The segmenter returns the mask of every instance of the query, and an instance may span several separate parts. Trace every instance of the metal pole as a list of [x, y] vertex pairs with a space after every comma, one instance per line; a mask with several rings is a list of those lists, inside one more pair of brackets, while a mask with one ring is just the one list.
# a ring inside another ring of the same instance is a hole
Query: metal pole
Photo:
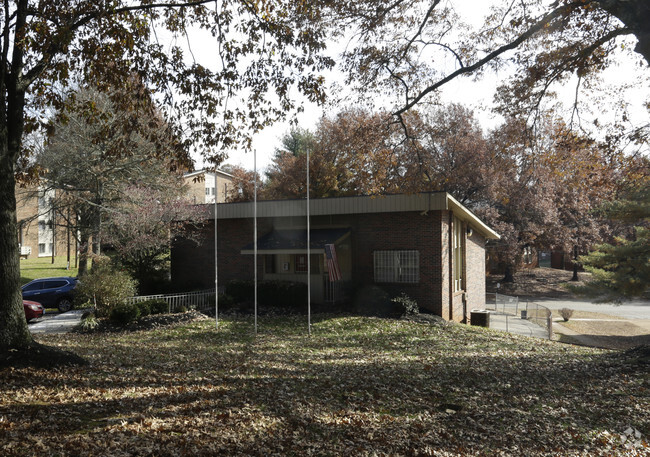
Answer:
[[[218, 238], [217, 233], [218, 217], [217, 196], [215, 191], [214, 216], [214, 253], [215, 275], [215, 328], [219, 329], [218, 328], [219, 323], [218, 320]], [[215, 167], [215, 187], [216, 189], [217, 170]]]
[[312, 336], [311, 335], [311, 272], [310, 249], [310, 189], [309, 162], [310, 158], [309, 149], [307, 149], [307, 168], [306, 166], [307, 174], [306, 178], [307, 188], [307, 206], [306, 204], [307, 212], [307, 283], [308, 315], [308, 335]]
[[258, 245], [257, 236], [257, 171], [256, 150], [254, 150], [254, 319], [255, 335], [257, 335], [258, 329], [257, 317], [258, 295], [258, 281], [257, 258]]

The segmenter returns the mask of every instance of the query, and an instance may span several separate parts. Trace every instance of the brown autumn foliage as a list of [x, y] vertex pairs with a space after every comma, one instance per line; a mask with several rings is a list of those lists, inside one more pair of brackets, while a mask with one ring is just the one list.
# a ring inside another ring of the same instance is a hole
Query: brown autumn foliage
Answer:
[[253, 336], [253, 317], [223, 317], [217, 330], [213, 319], [206, 318], [165, 328], [107, 333], [38, 335], [38, 342], [70, 350], [83, 357], [89, 364], [48, 369], [37, 367], [0, 367], [0, 454], [7, 457], [46, 455], [120, 456], [124, 455], [187, 456], [271, 456], [302, 455], [335, 456], [453, 456], [524, 455], [534, 457], [567, 456], [641, 456], [649, 453], [650, 411], [645, 406], [648, 398], [647, 357], [642, 351], [621, 352], [574, 346], [462, 325], [429, 323], [326, 314], [314, 316], [312, 335], [307, 337], [305, 316], [261, 317], [258, 336]]
[[[310, 193], [312, 198], [336, 196], [429, 191], [446, 191], [474, 211], [503, 237], [491, 246], [493, 257], [511, 270], [517, 269], [523, 248], [572, 251], [576, 246], [581, 253], [621, 229], [608, 223], [597, 210], [602, 203], [615, 198], [623, 183], [647, 175], [648, 169], [642, 167], [643, 160], [623, 154], [620, 150], [572, 131], [562, 122], [547, 114], [534, 135], [524, 120], [512, 118], [486, 134], [470, 109], [452, 104], [423, 113], [410, 114], [402, 124], [395, 123], [389, 115], [350, 110], [322, 119], [315, 130], [302, 145], [310, 148]], [[270, 178], [263, 193], [268, 198], [304, 198], [306, 194], [306, 153], [285, 150], [278, 152], [268, 174]]]

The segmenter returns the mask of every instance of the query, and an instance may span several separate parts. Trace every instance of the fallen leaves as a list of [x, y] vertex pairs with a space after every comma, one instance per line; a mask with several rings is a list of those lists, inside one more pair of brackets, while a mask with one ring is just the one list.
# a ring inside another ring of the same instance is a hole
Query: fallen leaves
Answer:
[[252, 323], [244, 318], [222, 320], [218, 331], [211, 320], [194, 322], [171, 328], [127, 333], [51, 335], [40, 337], [42, 344], [63, 344], [89, 361], [91, 366], [44, 370], [29, 368], [0, 370], [0, 453], [7, 456], [40, 455], [358, 455], [646, 455], [650, 423], [650, 378], [645, 367], [628, 363], [622, 353], [574, 347], [458, 325], [441, 326], [384, 319], [322, 315], [314, 318], [312, 337], [305, 336], [303, 317], [262, 318], [257, 339], [252, 334]]

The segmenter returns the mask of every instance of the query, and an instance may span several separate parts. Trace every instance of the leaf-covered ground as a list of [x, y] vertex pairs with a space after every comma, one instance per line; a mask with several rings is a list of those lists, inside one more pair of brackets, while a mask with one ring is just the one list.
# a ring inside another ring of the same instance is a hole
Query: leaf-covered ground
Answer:
[[31, 368], [5, 368], [0, 371], [0, 455], [166, 456], [237, 455], [245, 456], [524, 455], [650, 455], [650, 389], [649, 366], [619, 352], [582, 348], [459, 325], [445, 326], [385, 319], [323, 315], [314, 318], [312, 337], [307, 336], [305, 317], [261, 318], [259, 335], [254, 338], [250, 318], [223, 319], [217, 331], [212, 320], [202, 320], [170, 328], [120, 333], [50, 335], [39, 337], [39, 342], [73, 350], [91, 363], [86, 366], [46, 370]]

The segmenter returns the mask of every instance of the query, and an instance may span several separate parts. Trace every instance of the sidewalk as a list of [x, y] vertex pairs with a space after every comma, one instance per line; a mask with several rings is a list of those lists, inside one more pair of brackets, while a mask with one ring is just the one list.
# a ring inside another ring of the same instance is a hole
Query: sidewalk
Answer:
[[489, 317], [490, 321], [489, 328], [493, 329], [526, 336], [544, 339], [549, 339], [548, 332], [546, 329], [528, 320], [522, 319], [516, 316], [491, 312]]
[[80, 323], [82, 314], [87, 310], [73, 310], [54, 316], [50, 319], [45, 319], [40, 322], [35, 323], [28, 326], [31, 333], [34, 334], [38, 334], [67, 333]]

